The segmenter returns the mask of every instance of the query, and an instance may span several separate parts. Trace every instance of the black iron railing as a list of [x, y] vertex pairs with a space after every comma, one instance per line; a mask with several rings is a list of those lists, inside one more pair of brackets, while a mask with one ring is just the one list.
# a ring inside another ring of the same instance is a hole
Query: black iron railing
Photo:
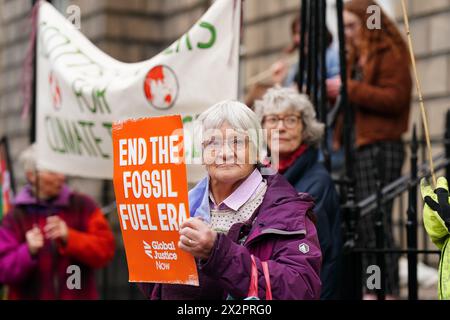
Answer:
[[[385, 272], [385, 254], [406, 254], [408, 263], [408, 299], [413, 300], [418, 299], [418, 281], [417, 276], [418, 254], [440, 254], [440, 251], [428, 248], [428, 241], [424, 241], [423, 249], [418, 247], [418, 230], [422, 232], [424, 239], [428, 238], [418, 218], [421, 212], [421, 205], [418, 209], [418, 203], [422, 204], [422, 201], [418, 201], [418, 187], [422, 178], [429, 178], [431, 174], [427, 163], [418, 166], [418, 145], [415, 126], [414, 127], [410, 147], [411, 151], [410, 160], [410, 173], [402, 176], [384, 187], [378, 182], [376, 193], [357, 203], [349, 202], [345, 199], [342, 207], [344, 212], [353, 211], [357, 214], [344, 214], [345, 226], [356, 226], [359, 220], [366, 215], [376, 214], [376, 226], [374, 232], [376, 236], [376, 248], [358, 248], [356, 244], [357, 234], [353, 232], [345, 232], [344, 247], [345, 265], [353, 264], [352, 269], [348, 271], [347, 277], [354, 277], [354, 281], [350, 282], [343, 297], [349, 299], [361, 299], [364, 285], [361, 254], [375, 254], [377, 263], [380, 268], [382, 280], [381, 287], [377, 292], [379, 300], [385, 298], [385, 288], [383, 284]], [[406, 212], [407, 221], [399, 226], [406, 229], [406, 249], [403, 245], [401, 249], [384, 248], [385, 230], [384, 205], [400, 197], [407, 192], [408, 196], [408, 206]], [[448, 176], [450, 163], [450, 116], [450, 110], [446, 118], [444, 144], [445, 152], [434, 157], [435, 167], [436, 172]], [[358, 264], [355, 268], [354, 263]]]
[[[338, 100], [338, 109], [344, 118], [343, 145], [345, 156], [345, 174], [335, 182], [341, 195], [341, 209], [343, 221], [344, 259], [343, 288], [342, 297], [346, 299], [361, 299], [363, 295], [363, 269], [362, 259], [363, 255], [375, 255], [375, 260], [381, 271], [381, 286], [376, 292], [379, 299], [385, 299], [386, 293], [385, 287], [386, 255], [398, 254], [406, 254], [408, 265], [408, 299], [415, 300], [419, 298], [417, 273], [418, 255], [424, 255], [424, 261], [428, 262], [428, 255], [439, 254], [439, 250], [429, 249], [429, 241], [420, 218], [422, 201], [418, 201], [418, 186], [422, 178], [430, 176], [428, 163], [418, 164], [419, 155], [424, 154], [425, 146], [423, 141], [418, 139], [415, 125], [412, 131], [411, 139], [405, 143], [410, 152], [409, 165], [409, 173], [402, 176], [387, 185], [382, 185], [383, 163], [380, 153], [379, 166], [374, 171], [376, 182], [376, 192], [365, 199], [357, 201], [355, 193], [356, 181], [354, 172], [355, 156], [354, 125], [354, 111], [348, 102], [347, 89], [347, 71], [342, 0], [336, 0], [339, 48], [340, 73], [342, 82], [340, 96]], [[301, 0], [301, 39], [299, 51], [299, 62], [298, 87], [300, 91], [307, 93], [315, 104], [318, 117], [323, 123], [327, 123], [326, 118], [327, 109], [325, 75], [326, 68], [325, 55], [326, 47], [325, 36], [325, 18], [326, 5], [325, 1]], [[443, 145], [445, 152], [434, 157], [436, 173], [445, 172], [447, 177], [450, 172], [450, 113], [447, 113], [444, 137], [433, 137], [433, 146]], [[385, 248], [386, 226], [386, 214], [384, 207], [395, 200], [399, 203], [395, 226], [399, 235], [396, 242], [400, 243], [400, 248]], [[376, 223], [373, 231], [376, 246], [372, 248], [358, 248], [358, 224], [366, 215], [374, 215]], [[324, 156], [326, 167], [330, 168], [330, 157], [327, 144], [327, 135], [325, 135], [321, 147]], [[407, 194], [406, 209], [404, 198]], [[304, 45], [307, 37], [308, 45]]]

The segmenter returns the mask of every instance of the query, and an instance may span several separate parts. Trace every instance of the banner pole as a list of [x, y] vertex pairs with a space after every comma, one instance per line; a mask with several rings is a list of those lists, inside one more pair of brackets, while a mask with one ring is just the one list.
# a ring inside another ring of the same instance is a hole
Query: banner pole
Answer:
[[[33, 72], [32, 81], [32, 91], [30, 105], [31, 112], [30, 121], [30, 126], [29, 137], [30, 145], [36, 141], [36, 105], [37, 79], [36, 75], [37, 71], [37, 56], [36, 43], [38, 35], [37, 34], [37, 28], [38, 26], [34, 24], [35, 20], [32, 20], [31, 33], [35, 27], [36, 29], [35, 39], [31, 40], [34, 42], [30, 45], [33, 45], [33, 51], [32, 56], [33, 54], [32, 74]], [[39, 0], [32, 0], [32, 11], [34, 10]]]
[[430, 166], [430, 171], [431, 173], [433, 186], [436, 187], [436, 179], [433, 160], [432, 157], [431, 146], [429, 132], [428, 122], [428, 118], [424, 104], [420, 81], [418, 75], [412, 42], [411, 34], [409, 26], [409, 21], [406, 8], [405, 0], [402, 0], [402, 6], [405, 28], [407, 36], [410, 55], [412, 65], [416, 83], [416, 87], [418, 95], [421, 114], [421, 116], [425, 134], [426, 145], [427, 149]]

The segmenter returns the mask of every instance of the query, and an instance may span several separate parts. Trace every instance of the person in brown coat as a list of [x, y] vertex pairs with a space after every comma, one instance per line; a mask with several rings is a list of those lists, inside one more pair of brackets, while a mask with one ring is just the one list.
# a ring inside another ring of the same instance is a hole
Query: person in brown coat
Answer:
[[[356, 178], [356, 195], [358, 202], [376, 192], [376, 177], [374, 168], [378, 168], [382, 184], [386, 185], [399, 177], [404, 159], [404, 149], [402, 141], [402, 134], [407, 131], [410, 109], [412, 86], [409, 53], [405, 42], [397, 28], [379, 6], [379, 25], [373, 28], [368, 19], [374, 13], [367, 13], [368, 6], [378, 6], [373, 0], [351, 0], [344, 4], [344, 21], [347, 51], [347, 69], [348, 97], [354, 111], [354, 126], [356, 150], [355, 174]], [[375, 247], [375, 216], [372, 212], [359, 222], [360, 245], [364, 247]], [[398, 294], [398, 257], [386, 254], [386, 292], [394, 296]], [[391, 225], [392, 202], [385, 207], [386, 223], [386, 247], [393, 247], [394, 243]], [[327, 84], [328, 95], [339, 90], [340, 80], [331, 79]], [[376, 263], [374, 255], [365, 255], [363, 273], [368, 266]], [[370, 22], [378, 22], [371, 19]], [[339, 141], [335, 140], [337, 146]], [[342, 130], [342, 120], [340, 124]]]

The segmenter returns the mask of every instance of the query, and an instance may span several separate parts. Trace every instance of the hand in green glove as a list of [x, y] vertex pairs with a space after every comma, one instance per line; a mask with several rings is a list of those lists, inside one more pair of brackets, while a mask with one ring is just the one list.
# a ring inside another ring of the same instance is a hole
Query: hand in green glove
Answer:
[[432, 240], [437, 246], [441, 248], [446, 237], [448, 236], [450, 227], [450, 212], [449, 193], [447, 180], [443, 177], [439, 177], [437, 181], [436, 189], [433, 192], [432, 188], [425, 178], [422, 179], [420, 186], [422, 197], [425, 203], [423, 213], [424, 224], [426, 229]]

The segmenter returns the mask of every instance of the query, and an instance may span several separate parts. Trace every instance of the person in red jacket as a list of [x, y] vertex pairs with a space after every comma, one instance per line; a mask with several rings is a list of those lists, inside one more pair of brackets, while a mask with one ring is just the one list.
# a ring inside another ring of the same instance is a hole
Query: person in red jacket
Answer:
[[112, 259], [115, 249], [115, 241], [109, 225], [102, 212], [91, 198], [85, 195], [71, 191], [65, 183], [64, 175], [54, 172], [36, 169], [35, 156], [35, 145], [24, 151], [21, 158], [24, 164], [28, 184], [22, 189], [15, 199], [13, 207], [4, 218], [0, 227], [0, 283], [8, 285], [9, 299], [97, 299], [98, 295], [95, 283], [94, 269], [104, 267]]

